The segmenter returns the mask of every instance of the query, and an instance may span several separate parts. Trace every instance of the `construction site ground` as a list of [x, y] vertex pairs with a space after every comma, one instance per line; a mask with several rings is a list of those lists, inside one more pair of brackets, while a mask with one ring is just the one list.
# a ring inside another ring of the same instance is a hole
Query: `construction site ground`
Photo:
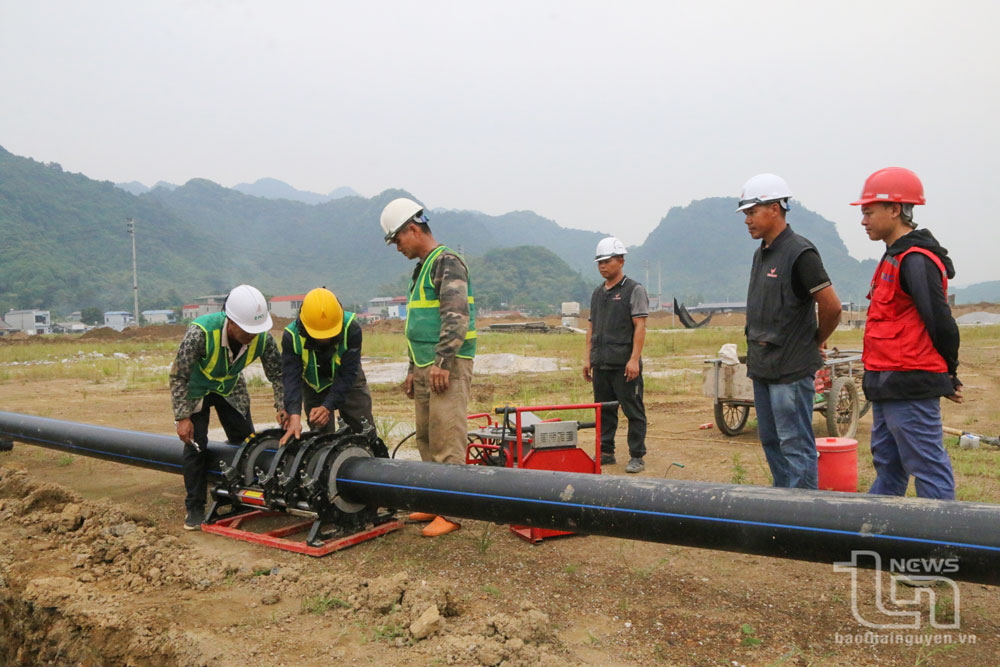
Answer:
[[[318, 560], [181, 528], [184, 516], [181, 477], [20, 444], [0, 456], [0, 665], [327, 665], [337, 661], [384, 665], [562, 665], [973, 665], [1000, 664], [1000, 607], [997, 587], [959, 582], [960, 597], [938, 587], [935, 610], [942, 618], [960, 614], [960, 628], [942, 631], [929, 626], [927, 613], [920, 631], [871, 631], [853, 616], [851, 576], [823, 564], [593, 536], [552, 539], [533, 547], [492, 522], [463, 520], [461, 531], [436, 539], [422, 538], [417, 524]], [[105, 330], [79, 336], [0, 343], [0, 406], [7, 411], [164, 434], [174, 433], [166, 373], [184, 327], [148, 328], [123, 335]], [[645, 477], [766, 485], [771, 483], [752, 420], [743, 434], [732, 439], [702, 425], [713, 421], [711, 401], [701, 394], [703, 362], [727, 342], [744, 344], [740, 316], [717, 317], [706, 330], [674, 330], [669, 316], [652, 318], [644, 356], [649, 424]], [[588, 402], [592, 397], [580, 374], [584, 339], [578, 334], [489, 334], [479, 337], [484, 373], [475, 375], [470, 413], [497, 406]], [[994, 436], [1000, 432], [1000, 325], [962, 327], [962, 368], [966, 400], [961, 406], [943, 400], [945, 425]], [[955, 467], [959, 500], [1000, 503], [1000, 448], [964, 450], [950, 437], [945, 439]], [[412, 406], [394, 381], [372, 385], [376, 417], [391, 449], [412, 427]], [[366, 331], [365, 368], [403, 362], [404, 341], [396, 326], [381, 323]], [[256, 375], [250, 382], [254, 416], [260, 427], [274, 421], [270, 387]], [[867, 490], [874, 477], [868, 450], [870, 413], [858, 428], [860, 489]], [[550, 360], [547, 372], [502, 373], [507, 356]], [[859, 614], [876, 618], [873, 576], [858, 588]], [[622, 419], [617, 462], [604, 473], [623, 476], [627, 458]], [[860, 331], [837, 331], [833, 343], [845, 349], [860, 346]], [[415, 457], [410, 440], [398, 455]], [[816, 415], [817, 435], [825, 435], [825, 422]]]

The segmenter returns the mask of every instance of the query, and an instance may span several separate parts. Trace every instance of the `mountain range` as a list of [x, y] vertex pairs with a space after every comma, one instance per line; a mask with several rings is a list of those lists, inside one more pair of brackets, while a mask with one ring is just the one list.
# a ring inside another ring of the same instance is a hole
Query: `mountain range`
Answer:
[[[116, 184], [62, 171], [60, 165], [19, 157], [0, 148], [0, 232], [5, 240], [0, 251], [0, 309], [37, 307], [66, 312], [92, 306], [131, 310], [131, 241], [125, 227], [127, 218], [135, 219], [141, 308], [176, 307], [199, 295], [224, 292], [241, 281], [254, 284], [270, 295], [300, 293], [320, 284], [332, 288], [349, 304], [400, 289], [414, 265], [384, 243], [378, 221], [382, 207], [397, 196], [416, 197], [396, 188], [366, 199], [343, 187], [324, 195], [300, 191], [273, 178], [229, 188], [198, 177], [178, 186], [162, 182], [149, 190], [137, 183]], [[596, 242], [615, 229], [596, 232], [565, 228], [529, 210], [494, 216], [475, 211], [430, 209], [431, 225], [435, 237], [463, 254], [484, 274], [473, 284], [493, 301], [542, 309], [565, 300], [581, 300], [601, 280], [592, 261]], [[674, 296], [689, 305], [704, 301], [743, 301], [754, 247], [730, 198], [707, 198], [670, 209], [641, 245], [629, 248], [625, 272], [646, 284], [652, 295], [661, 283], [665, 302]], [[788, 222], [817, 246], [842, 301], [862, 301], [874, 268], [874, 260], [858, 261], [849, 255], [833, 223], [794, 201]], [[973, 291], [978, 299], [1000, 297], [1000, 283]], [[523, 246], [546, 248], [543, 253]]]

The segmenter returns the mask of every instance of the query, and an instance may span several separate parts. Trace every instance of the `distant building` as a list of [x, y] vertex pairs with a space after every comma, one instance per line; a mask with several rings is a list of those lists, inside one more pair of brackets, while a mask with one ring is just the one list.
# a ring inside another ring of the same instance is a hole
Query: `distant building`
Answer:
[[366, 316], [372, 318], [405, 319], [406, 315], [407, 298], [403, 296], [397, 297], [377, 297], [368, 301], [365, 312]]
[[4, 315], [3, 319], [8, 325], [17, 330], [22, 331], [30, 335], [52, 333], [50, 317], [50, 312], [46, 310], [10, 310]]
[[695, 306], [686, 307], [687, 311], [692, 313], [696, 312], [701, 313], [745, 313], [747, 307], [745, 302], [720, 302], [700, 303]]
[[219, 312], [221, 310], [227, 296], [225, 293], [221, 295], [208, 295], [195, 298], [191, 304], [187, 304], [182, 307], [182, 318], [186, 320], [194, 319], [203, 315]]
[[12, 334], [18, 331], [13, 327], [1, 319], [0, 320], [0, 337]]
[[297, 318], [306, 294], [299, 294], [294, 295], [276, 296], [271, 298], [270, 303], [270, 311], [273, 316], [285, 318]]
[[59, 321], [52, 323], [52, 327], [53, 333], [84, 333], [93, 328], [79, 321], [65, 320], [67, 321]]
[[117, 331], [121, 331], [127, 327], [134, 324], [134, 318], [132, 314], [126, 311], [108, 311], [103, 314], [104, 318], [104, 326], [109, 327]]
[[81, 311], [75, 311], [66, 316], [66, 321], [71, 322], [78, 322], [82, 321], [82, 315]]
[[142, 316], [146, 324], [170, 324], [174, 323], [174, 310], [147, 310], [142, 312]]

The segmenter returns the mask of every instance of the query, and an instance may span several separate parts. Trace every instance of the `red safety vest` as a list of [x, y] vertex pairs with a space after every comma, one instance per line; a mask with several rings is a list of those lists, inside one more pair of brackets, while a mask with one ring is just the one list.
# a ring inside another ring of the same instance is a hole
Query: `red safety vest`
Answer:
[[863, 362], [865, 370], [878, 371], [910, 371], [917, 370], [946, 373], [947, 363], [934, 347], [924, 324], [910, 296], [903, 291], [899, 281], [899, 267], [904, 258], [911, 253], [918, 252], [930, 258], [941, 272], [944, 291], [947, 296], [947, 273], [941, 260], [931, 251], [918, 247], [914, 247], [897, 256], [885, 256], [880, 263], [873, 278], [868, 296], [870, 302], [864, 335]]

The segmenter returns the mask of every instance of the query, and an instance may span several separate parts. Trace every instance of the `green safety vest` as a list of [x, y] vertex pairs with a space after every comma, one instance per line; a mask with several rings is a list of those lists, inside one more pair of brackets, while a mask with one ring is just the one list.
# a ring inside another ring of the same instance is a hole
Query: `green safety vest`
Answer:
[[[435, 349], [440, 338], [441, 322], [438, 296], [432, 283], [432, 267], [438, 256], [444, 252], [454, 252], [445, 246], [438, 246], [427, 256], [415, 281], [411, 281], [409, 288], [405, 332], [410, 353], [416, 366], [423, 367], [433, 364], [436, 356]], [[468, 284], [469, 290], [468, 300], [470, 316], [469, 327], [463, 344], [457, 354], [459, 358], [473, 359], [476, 351], [475, 308], [470, 276]]]
[[326, 381], [321, 381], [316, 352], [305, 347], [306, 338], [300, 333], [297, 320], [288, 325], [285, 330], [291, 334], [293, 343], [293, 351], [303, 359], [303, 371], [302, 376], [307, 385], [318, 393], [323, 391], [331, 386], [339, 368], [342, 356], [347, 351], [347, 329], [356, 317], [354, 312], [344, 311], [342, 334], [340, 342], [332, 357], [332, 365], [330, 379]]
[[246, 351], [230, 366], [228, 353], [224, 351], [221, 342], [222, 330], [226, 320], [225, 312], [219, 312], [202, 316], [194, 320], [192, 324], [202, 329], [206, 336], [206, 346], [205, 353], [189, 380], [187, 398], [191, 400], [202, 398], [210, 392], [226, 396], [232, 392], [243, 369], [261, 355], [264, 349], [267, 332], [256, 335], [248, 345]]

